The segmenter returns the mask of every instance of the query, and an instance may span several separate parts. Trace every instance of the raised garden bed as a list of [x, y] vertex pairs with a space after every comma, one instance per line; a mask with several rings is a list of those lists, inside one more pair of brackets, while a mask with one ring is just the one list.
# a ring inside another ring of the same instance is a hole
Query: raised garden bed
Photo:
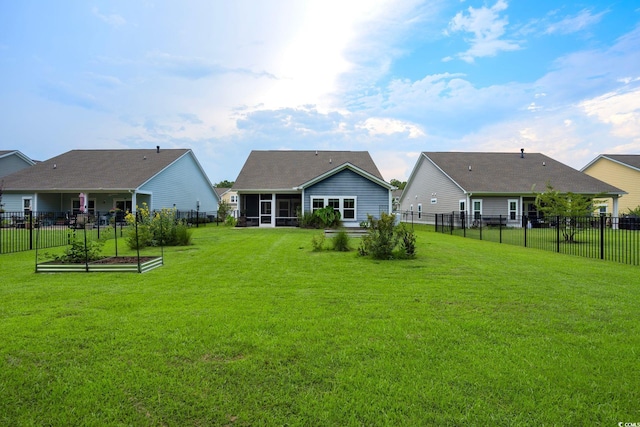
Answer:
[[43, 272], [138, 272], [143, 273], [163, 265], [163, 256], [150, 256], [140, 257], [138, 262], [138, 257], [134, 256], [129, 256], [125, 257], [109, 257], [87, 263], [65, 263], [57, 261], [50, 261], [36, 264], [36, 273]]

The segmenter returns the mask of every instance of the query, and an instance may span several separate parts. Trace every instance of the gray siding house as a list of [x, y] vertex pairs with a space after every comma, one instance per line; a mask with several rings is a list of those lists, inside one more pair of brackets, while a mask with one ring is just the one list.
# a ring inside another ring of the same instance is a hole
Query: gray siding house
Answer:
[[0, 150], [0, 178], [11, 174], [18, 171], [36, 164], [33, 160], [29, 158], [19, 151], [15, 150]]
[[391, 213], [391, 191], [394, 187], [385, 182], [368, 152], [342, 151], [252, 151], [237, 178], [232, 189], [238, 193], [238, 206], [241, 222], [251, 226], [275, 227], [280, 226], [296, 226], [298, 213], [305, 213], [329, 206], [340, 212], [344, 226], [355, 227], [367, 219], [367, 213], [377, 218], [382, 212]]
[[150, 209], [173, 208], [181, 210], [217, 211], [217, 197], [208, 178], [190, 149], [157, 149], [87, 150], [73, 150], [5, 176], [3, 201], [6, 211], [63, 212], [78, 213], [84, 198], [84, 208], [91, 214], [108, 211], [114, 208], [133, 212], [145, 202]]
[[539, 153], [521, 153], [457, 152], [422, 152], [419, 157], [409, 178], [400, 200], [400, 208], [403, 220], [429, 223], [434, 221], [434, 214], [452, 213], [461, 214], [473, 221], [481, 218], [493, 221], [501, 216], [507, 226], [522, 226], [522, 215], [534, 219], [538, 217], [534, 192], [544, 192], [549, 182], [558, 192], [581, 194], [589, 196], [604, 195], [613, 199], [615, 204], [624, 191], [581, 172]]

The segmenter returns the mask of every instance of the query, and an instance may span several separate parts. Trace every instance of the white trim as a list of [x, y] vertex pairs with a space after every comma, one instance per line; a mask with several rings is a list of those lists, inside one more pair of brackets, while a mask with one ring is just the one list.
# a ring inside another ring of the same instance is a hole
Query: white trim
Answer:
[[[519, 214], [520, 208], [520, 204], [518, 199], [508, 199], [507, 202], [507, 210], [508, 214], [507, 221], [517, 221]], [[511, 203], [515, 203], [515, 211], [511, 210]], [[515, 218], [511, 218], [511, 212], [515, 212]]]
[[[471, 202], [471, 207], [472, 217], [474, 221], [477, 220], [476, 216], [476, 212], [481, 216], [482, 216], [483, 204], [483, 199], [472, 199]], [[479, 203], [479, 209], [477, 212], [475, 208], [475, 203]]]
[[[314, 213], [314, 200], [322, 200], [324, 207], [328, 206], [329, 199], [338, 199], [339, 203], [338, 211], [340, 211], [341, 219], [348, 222], [357, 221], [358, 216], [357, 207], [357, 196], [334, 196], [314, 195], [310, 195], [310, 211]], [[354, 218], [345, 218], [344, 213], [344, 199], [349, 199], [354, 201], [354, 209], [353, 207], [354, 214]]]

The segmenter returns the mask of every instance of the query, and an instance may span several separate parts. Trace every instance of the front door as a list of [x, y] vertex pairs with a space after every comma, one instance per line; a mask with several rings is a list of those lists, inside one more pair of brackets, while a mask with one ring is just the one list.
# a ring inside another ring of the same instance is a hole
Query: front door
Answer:
[[260, 200], [260, 225], [272, 225], [272, 199], [266, 200]]

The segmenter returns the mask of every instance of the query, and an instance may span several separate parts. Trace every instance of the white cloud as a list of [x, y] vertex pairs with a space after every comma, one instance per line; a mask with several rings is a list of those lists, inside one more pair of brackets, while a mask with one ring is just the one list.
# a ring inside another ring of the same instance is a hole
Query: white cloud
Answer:
[[417, 125], [397, 119], [385, 118], [368, 118], [363, 122], [356, 125], [356, 128], [366, 129], [370, 135], [374, 136], [379, 135], [390, 135], [398, 133], [408, 134], [408, 138], [416, 138], [426, 136], [425, 132]]
[[495, 5], [489, 8], [485, 6], [478, 8], [469, 7], [466, 14], [462, 12], [457, 13], [455, 17], [449, 22], [449, 30], [453, 32], [463, 32], [472, 33], [473, 37], [469, 40], [471, 47], [465, 52], [457, 54], [457, 57], [467, 62], [474, 62], [474, 59], [480, 57], [494, 56], [503, 51], [511, 51], [520, 49], [520, 45], [516, 41], [502, 39], [505, 33], [508, 20], [506, 17], [501, 17], [500, 13], [507, 9], [508, 5], [505, 0], [498, 0]]
[[574, 16], [568, 16], [558, 22], [549, 25], [544, 33], [548, 34], [552, 34], [556, 33], [561, 34], [568, 34], [577, 32], [583, 30], [588, 27], [599, 22], [606, 12], [601, 12], [593, 15], [590, 10], [584, 9]]
[[101, 20], [109, 25], [114, 27], [118, 27], [122, 26], [126, 24], [126, 20], [121, 16], [117, 14], [110, 14], [106, 15], [101, 13], [97, 7], [93, 7], [92, 13]]
[[598, 120], [611, 126], [611, 134], [619, 137], [631, 139], [636, 142], [640, 142], [640, 88], [628, 89], [624, 88], [613, 92], [610, 92], [582, 102], [579, 106], [585, 111], [587, 115], [596, 117]]

